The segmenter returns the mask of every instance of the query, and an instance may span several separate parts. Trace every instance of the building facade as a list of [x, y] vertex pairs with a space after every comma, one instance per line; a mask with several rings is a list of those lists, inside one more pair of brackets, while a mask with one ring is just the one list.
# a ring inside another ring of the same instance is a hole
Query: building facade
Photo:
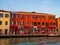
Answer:
[[60, 17], [56, 18], [56, 25], [58, 30], [60, 31]]
[[11, 12], [10, 23], [10, 33], [15, 34], [40, 34], [53, 33], [55, 32], [56, 24], [56, 19], [55, 15], [42, 13], [30, 12]]
[[3, 34], [8, 34], [10, 29], [10, 12], [2, 10], [0, 10], [0, 34], [5, 35]]

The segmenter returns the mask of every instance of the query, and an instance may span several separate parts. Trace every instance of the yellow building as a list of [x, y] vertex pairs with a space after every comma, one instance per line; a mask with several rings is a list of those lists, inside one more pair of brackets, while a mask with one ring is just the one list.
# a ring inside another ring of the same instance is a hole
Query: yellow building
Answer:
[[59, 16], [56, 20], [56, 22], [59, 32], [60, 30], [60, 18]]
[[10, 12], [2, 10], [0, 10], [0, 34], [4, 34], [2, 35], [6, 34], [9, 34], [10, 26]]

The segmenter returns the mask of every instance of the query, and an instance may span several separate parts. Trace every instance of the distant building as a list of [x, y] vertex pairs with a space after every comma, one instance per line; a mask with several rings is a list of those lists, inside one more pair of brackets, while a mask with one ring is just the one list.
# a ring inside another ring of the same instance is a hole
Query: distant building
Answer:
[[[43, 34], [49, 32], [47, 33], [52, 33], [56, 31], [54, 29], [56, 28], [56, 16], [51, 14], [40, 13], [32, 12], [11, 12], [11, 15], [10, 20], [11, 18], [10, 23], [10, 33], [15, 34], [26, 34], [27, 33], [28, 34], [33, 33], [37, 33], [35, 34], [39, 33]], [[52, 28], [53, 30], [51, 30]]]
[[60, 31], [60, 17], [56, 18], [56, 25], [59, 31]]
[[2, 10], [0, 10], [0, 34], [8, 34], [10, 29], [10, 12]]

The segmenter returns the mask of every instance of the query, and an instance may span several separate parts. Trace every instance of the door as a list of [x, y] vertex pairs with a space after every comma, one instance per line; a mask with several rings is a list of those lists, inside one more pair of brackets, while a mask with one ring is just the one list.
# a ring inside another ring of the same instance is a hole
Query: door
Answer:
[[7, 34], [7, 30], [9, 29], [5, 29], [5, 34]]

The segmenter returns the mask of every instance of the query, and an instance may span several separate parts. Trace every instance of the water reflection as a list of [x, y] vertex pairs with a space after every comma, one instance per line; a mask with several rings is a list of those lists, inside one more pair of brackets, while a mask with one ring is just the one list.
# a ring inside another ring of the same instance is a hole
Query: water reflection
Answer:
[[60, 45], [60, 37], [27, 37], [25, 38], [3, 38], [1, 39], [0, 37], [0, 45]]

